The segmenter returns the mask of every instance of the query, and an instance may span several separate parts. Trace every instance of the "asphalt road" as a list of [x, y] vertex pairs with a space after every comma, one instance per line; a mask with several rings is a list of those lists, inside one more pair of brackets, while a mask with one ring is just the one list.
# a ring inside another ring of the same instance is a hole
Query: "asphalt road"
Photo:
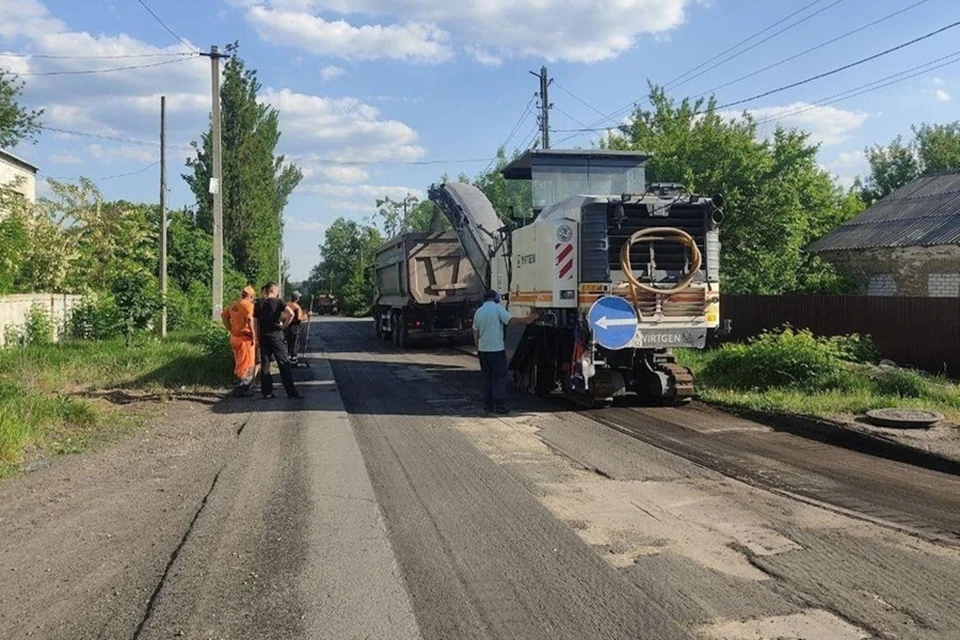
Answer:
[[556, 402], [513, 396], [514, 416], [496, 419], [479, 412], [476, 360], [447, 346], [400, 351], [374, 337], [371, 322], [327, 318], [313, 324], [313, 367], [297, 371], [306, 401], [209, 400], [158, 405], [154, 424], [110, 449], [55, 460], [52, 466], [0, 485], [0, 638], [105, 638], [556, 639], [560, 638], [902, 640], [956, 640], [960, 621], [960, 553], [947, 534], [956, 530], [957, 486], [953, 478], [773, 433], [765, 427], [694, 407], [691, 411], [621, 408], [590, 415]]

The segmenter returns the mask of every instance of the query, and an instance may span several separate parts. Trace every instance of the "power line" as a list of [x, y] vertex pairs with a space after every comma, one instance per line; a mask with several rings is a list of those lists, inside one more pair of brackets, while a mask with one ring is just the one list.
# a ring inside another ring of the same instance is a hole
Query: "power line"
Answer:
[[830, 4], [821, 8], [815, 12], [773, 33], [748, 47], [701, 70], [697, 73], [688, 77], [681, 82], [671, 85], [665, 86], [665, 89], [674, 89], [687, 83], [730, 61], [735, 59], [793, 28], [809, 20], [830, 9], [845, 0], [835, 0]]
[[5, 53], [0, 53], [0, 57], [26, 58], [41, 59], [63, 59], [67, 60], [94, 59], [117, 59], [140, 58], [173, 57], [193, 56], [193, 53], [180, 52], [133, 54], [86, 55], [61, 55], [45, 54], [17, 53], [7, 52]]
[[[585, 124], [578, 119], [566, 112], [560, 107], [554, 105], [553, 108], [571, 120], [583, 127], [589, 126]], [[552, 131], [556, 131], [555, 129]]]
[[[796, 11], [759, 31], [743, 39], [712, 57], [671, 80], [664, 85], [665, 89], [685, 78], [713, 62], [734, 51], [745, 44], [797, 16], [824, 0], [814, 0]], [[605, 130], [608, 128], [598, 129], [593, 129], [605, 120], [612, 122], [616, 128], [621, 124], [617, 119], [638, 106], [644, 98], [639, 98], [607, 115], [602, 114], [602, 119], [596, 121], [585, 129], [594, 130]], [[580, 133], [575, 133], [561, 140], [560, 144], [576, 137]], [[797, 22], [789, 28], [801, 24]]]
[[954, 53], [879, 79], [801, 106], [794, 109], [772, 115], [756, 120], [756, 124], [763, 124], [797, 115], [868, 93], [917, 77], [943, 67], [960, 62], [960, 50]]
[[809, 9], [824, 0], [815, 0], [778, 21], [738, 42], [732, 46], [668, 82], [665, 87], [669, 86], [676, 82], [685, 78], [690, 74], [695, 72], [718, 59], [735, 50], [741, 46], [761, 35]]
[[[95, 133], [85, 132], [42, 125], [39, 129], [60, 133], [84, 137], [100, 139], [123, 143], [133, 145], [153, 147], [159, 148], [160, 144], [157, 142], [147, 141]], [[166, 145], [169, 148], [187, 151], [193, 151], [194, 147]]]
[[693, 97], [695, 99], [712, 94], [719, 90], [733, 85], [750, 78], [821, 49], [900, 15], [928, 2], [930, 0], [921, 0], [897, 11], [880, 18], [812, 47], [747, 74], [730, 81], [707, 90]]
[[[150, 169], [159, 165], [160, 161], [156, 161], [137, 170], [125, 173], [109, 175], [97, 178], [87, 178], [93, 181], [97, 182], [109, 180], [136, 175], [143, 173]], [[84, 178], [84, 176], [69, 177], [65, 176], [52, 176], [41, 170], [39, 173], [45, 175], [48, 179], [68, 181], [75, 181]]]
[[[530, 99], [524, 109], [519, 118], [506, 139], [498, 148], [502, 148], [506, 149], [507, 145], [511, 142], [523, 124], [532, 112], [531, 108], [536, 97], [535, 93]], [[494, 157], [482, 172], [485, 173], [490, 170], [490, 166], [496, 161], [496, 157]]]
[[190, 45], [174, 31], [164, 23], [162, 19], [146, 4], [144, 0], [137, 0], [143, 7], [164, 29], [178, 40], [182, 44], [193, 53], [199, 53], [199, 51]]
[[811, 82], [831, 76], [898, 51], [951, 29], [960, 26], [960, 20], [901, 44], [856, 61], [807, 78], [803, 80], [792, 83], [742, 99], [726, 103], [717, 108], [718, 110], [736, 106], [807, 84]]
[[88, 75], [133, 70], [160, 66], [184, 62], [198, 56], [194, 55], [189, 57], [181, 57], [174, 59], [154, 63], [108, 68], [80, 70], [66, 70], [46, 72], [31, 72], [16, 74], [25, 77], [42, 77], [72, 75]]
[[554, 79], [554, 85], [562, 91], [566, 93], [579, 102], [599, 115], [604, 118], [608, 118], [605, 114], [589, 103], [587, 102], [571, 91], [567, 89]]

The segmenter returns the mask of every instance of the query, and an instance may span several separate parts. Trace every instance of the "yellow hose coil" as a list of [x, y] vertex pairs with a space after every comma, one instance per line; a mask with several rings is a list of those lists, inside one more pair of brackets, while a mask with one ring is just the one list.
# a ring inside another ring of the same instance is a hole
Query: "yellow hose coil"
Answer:
[[[638, 291], [661, 295], [670, 295], [682, 292], [689, 287], [699, 271], [702, 264], [702, 254], [693, 237], [688, 233], [680, 229], [663, 227], [640, 230], [632, 234], [623, 245], [620, 254], [621, 270], [630, 288], [635, 308], [639, 309]], [[683, 275], [675, 286], [671, 288], [663, 288], [641, 282], [634, 276], [630, 256], [630, 251], [633, 245], [642, 242], [654, 242], [656, 241], [676, 242], [686, 246], [690, 250], [691, 258], [691, 264], [687, 273]]]

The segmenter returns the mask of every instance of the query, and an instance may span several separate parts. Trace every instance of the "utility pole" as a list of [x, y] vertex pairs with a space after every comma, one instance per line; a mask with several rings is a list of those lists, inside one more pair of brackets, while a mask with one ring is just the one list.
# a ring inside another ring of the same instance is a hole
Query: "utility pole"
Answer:
[[542, 146], [545, 150], [550, 148], [549, 139], [549, 110], [553, 107], [549, 100], [548, 89], [553, 80], [548, 77], [547, 67], [542, 66], [539, 74], [530, 70], [529, 74], [539, 78], [540, 82], [540, 92], [539, 90], [541, 115], [539, 117], [539, 122], [542, 135]]
[[223, 307], [223, 225], [222, 196], [223, 188], [222, 179], [220, 93], [220, 58], [229, 56], [229, 54], [220, 54], [217, 45], [212, 45], [208, 54], [200, 54], [211, 57], [212, 103], [211, 119], [212, 127], [212, 173], [209, 190], [213, 197], [213, 247], [214, 259], [212, 285], [212, 320], [218, 323]]
[[160, 222], [161, 229], [160, 268], [160, 286], [163, 303], [161, 317], [161, 336], [165, 338], [167, 334], [167, 281], [168, 261], [167, 250], [168, 243], [167, 236], [166, 193], [166, 185], [165, 134], [165, 96], [161, 96], [160, 109]]

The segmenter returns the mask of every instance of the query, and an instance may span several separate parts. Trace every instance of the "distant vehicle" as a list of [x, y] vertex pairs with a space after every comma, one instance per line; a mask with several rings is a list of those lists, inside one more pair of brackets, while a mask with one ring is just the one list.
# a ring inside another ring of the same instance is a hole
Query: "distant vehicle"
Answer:
[[377, 336], [392, 340], [395, 345], [404, 348], [413, 340], [427, 341], [432, 340], [466, 341], [471, 338], [473, 314], [482, 302], [484, 287], [462, 249], [457, 235], [452, 232], [436, 233], [407, 233], [393, 239], [380, 246], [376, 253], [377, 299], [373, 310]]
[[313, 312], [318, 315], [337, 315], [339, 311], [338, 308], [337, 298], [330, 294], [319, 294], [314, 297], [313, 302]]

